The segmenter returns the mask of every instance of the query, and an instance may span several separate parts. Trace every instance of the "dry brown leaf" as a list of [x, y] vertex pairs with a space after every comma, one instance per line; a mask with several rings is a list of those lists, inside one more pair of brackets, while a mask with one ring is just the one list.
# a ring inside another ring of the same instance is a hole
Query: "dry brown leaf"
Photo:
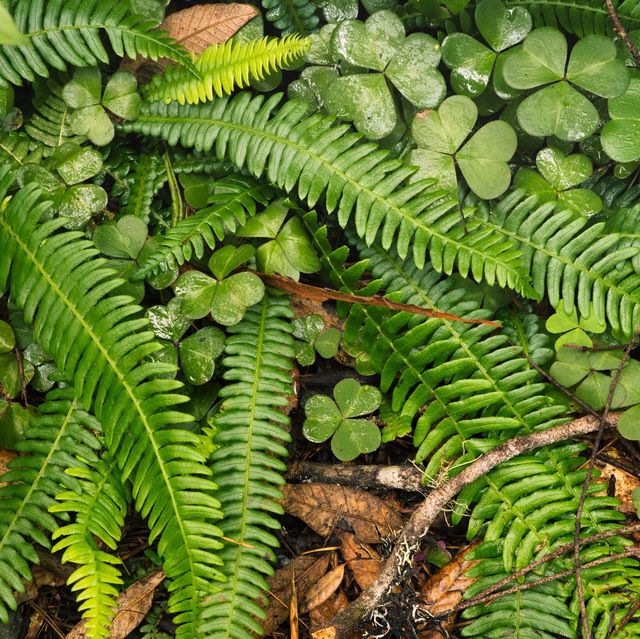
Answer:
[[621, 503], [620, 510], [629, 513], [635, 513], [636, 509], [633, 505], [631, 497], [634, 489], [640, 487], [640, 480], [633, 475], [613, 465], [606, 463], [598, 463], [597, 466], [601, 473], [602, 480], [608, 482], [612, 474], [615, 478], [615, 497], [619, 499]]
[[353, 530], [358, 541], [365, 543], [380, 543], [382, 538], [395, 535], [403, 528], [403, 520], [399, 513], [382, 499], [365, 491], [342, 486], [316, 483], [286, 485], [284, 508], [291, 514], [301, 519], [318, 534], [325, 537], [342, 530]]
[[345, 594], [340, 590], [333, 594], [323, 603], [310, 611], [310, 620], [312, 628], [324, 625], [330, 622], [342, 610], [347, 607], [349, 602]]
[[197, 55], [201, 53], [209, 46], [225, 42], [250, 20], [258, 14], [258, 10], [254, 6], [247, 4], [231, 3], [227, 4], [218, 3], [214, 4], [201, 4], [170, 14], [159, 27], [167, 31], [171, 37], [190, 51]]
[[345, 564], [341, 564], [327, 573], [316, 583], [308, 590], [302, 611], [310, 611], [327, 601], [336, 591], [344, 579]]
[[[421, 596], [422, 604], [432, 616], [436, 616], [456, 605], [461, 601], [465, 591], [474, 583], [475, 579], [464, 576], [464, 573], [478, 562], [478, 560], [467, 560], [466, 556], [478, 543], [474, 543], [455, 555], [451, 561], [426, 581], [421, 589]], [[431, 630], [421, 635], [421, 639], [442, 639], [446, 636], [436, 630]], [[444, 629], [449, 629], [455, 619], [451, 618], [442, 623]]]
[[[119, 595], [117, 602], [117, 606], [113, 624], [111, 630], [110, 639], [125, 639], [144, 619], [151, 607], [155, 590], [165, 577], [163, 571], [159, 570], [136, 582]], [[84, 622], [80, 622], [67, 634], [65, 639], [85, 639]]]
[[291, 582], [292, 595], [290, 605], [289, 623], [290, 627], [290, 639], [299, 639], [299, 627], [298, 604], [297, 589], [295, 581], [295, 572], [292, 572], [292, 584]]
[[[8, 462], [15, 458], [18, 454], [13, 451], [2, 449], [0, 449], [0, 475], [6, 473], [8, 469], [7, 466]], [[6, 485], [6, 482], [0, 482], [0, 486]]]
[[273, 577], [269, 578], [270, 593], [269, 602], [266, 608], [267, 618], [264, 622], [260, 622], [264, 629], [265, 635], [270, 635], [283, 622], [287, 619], [290, 613], [292, 573], [295, 573], [295, 584], [298, 598], [303, 599], [311, 586], [315, 583], [326, 573], [329, 563], [329, 555], [318, 557], [303, 555], [297, 557], [287, 565], [277, 570]]
[[363, 591], [375, 582], [383, 568], [384, 564], [379, 554], [370, 546], [357, 541], [354, 534], [347, 532], [340, 534], [341, 547], [341, 551], [343, 558], [353, 575], [356, 582]]

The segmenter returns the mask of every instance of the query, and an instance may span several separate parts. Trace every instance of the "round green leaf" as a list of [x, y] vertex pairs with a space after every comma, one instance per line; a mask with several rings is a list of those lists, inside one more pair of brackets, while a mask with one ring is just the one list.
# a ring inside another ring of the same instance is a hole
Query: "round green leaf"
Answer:
[[454, 160], [450, 155], [434, 151], [419, 148], [412, 151], [408, 158], [409, 164], [418, 166], [418, 171], [412, 175], [412, 181], [415, 181], [426, 178], [437, 180], [439, 187], [452, 193], [457, 193], [457, 180]]
[[187, 318], [192, 319], [199, 319], [206, 316], [211, 310], [211, 305], [219, 282], [199, 271], [187, 271], [178, 278], [174, 285], [174, 290], [177, 296], [181, 298], [182, 304], [182, 310]]
[[412, 125], [412, 136], [416, 143], [423, 148], [442, 153], [452, 154], [456, 152], [472, 130], [478, 116], [476, 105], [471, 99], [465, 96], [452, 96], [443, 101], [438, 110], [428, 110], [420, 112], [415, 116]]
[[304, 342], [297, 341], [294, 343], [294, 347], [295, 355], [296, 359], [301, 366], [311, 366], [316, 360], [314, 347], [309, 344]]
[[629, 85], [629, 75], [623, 60], [617, 58], [616, 47], [609, 37], [598, 35], [588, 35], [577, 42], [572, 51], [567, 70], [566, 79], [573, 84], [599, 96], [607, 98], [614, 98], [623, 94]]
[[62, 96], [67, 105], [74, 109], [80, 109], [95, 105], [99, 105], [102, 91], [101, 78], [101, 73], [97, 67], [84, 67], [76, 69], [73, 75], [73, 79], [64, 86]]
[[562, 140], [573, 141], [579, 141], [591, 135], [597, 129], [599, 122], [598, 112], [590, 101], [566, 82], [560, 82], [542, 89], [520, 102], [517, 113], [518, 121], [523, 130], [533, 136], [543, 137], [554, 135]]
[[551, 366], [550, 373], [559, 383], [568, 388], [572, 387], [584, 379], [591, 370], [588, 355], [575, 349], [563, 348], [558, 351], [557, 361]]
[[476, 5], [475, 19], [478, 29], [485, 40], [494, 51], [498, 52], [508, 48], [523, 40], [532, 29], [532, 17], [524, 7], [514, 7], [507, 9], [502, 0], [482, 0]]
[[22, 439], [30, 421], [30, 410], [23, 408], [19, 403], [7, 403], [0, 399], [0, 448], [5, 449], [14, 450], [16, 443]]
[[442, 46], [442, 58], [447, 67], [451, 69], [450, 81], [455, 92], [470, 97], [475, 97], [481, 94], [487, 86], [490, 78], [496, 56], [494, 52], [470, 36], [462, 33], [456, 33], [446, 37]]
[[378, 58], [382, 64], [382, 68], [376, 70], [381, 70], [385, 68], [395, 53], [397, 48], [401, 46], [405, 38], [405, 30], [404, 25], [399, 17], [394, 11], [388, 10], [378, 11], [369, 16], [365, 22], [366, 30], [369, 39], [373, 44]]
[[0, 353], [6, 353], [12, 351], [15, 346], [16, 342], [15, 334], [11, 325], [4, 321], [0, 319]]
[[570, 314], [566, 312], [563, 303], [559, 303], [555, 313], [547, 319], [545, 326], [548, 331], [552, 333], [563, 333], [578, 327], [578, 323], [577, 310], [574, 308]]
[[594, 192], [588, 189], [571, 189], [558, 194], [558, 198], [564, 205], [577, 211], [585, 215], [594, 215], [602, 210], [603, 203], [601, 198]]
[[540, 202], [553, 201], [557, 199], [557, 193], [551, 186], [548, 181], [536, 172], [530, 169], [524, 168], [519, 168], [514, 178], [514, 187], [524, 189], [528, 194], [535, 195], [539, 198]]
[[98, 226], [94, 232], [93, 239], [95, 245], [103, 254], [114, 257], [135, 259], [140, 253], [147, 239], [148, 229], [146, 223], [138, 217], [131, 215], [125, 215], [115, 223], [109, 223]]
[[80, 184], [69, 187], [65, 192], [58, 206], [58, 213], [60, 217], [66, 218], [65, 227], [71, 229], [80, 229], [90, 220], [92, 216], [101, 211], [107, 206], [108, 199], [106, 191], [100, 186], [93, 184]]
[[331, 113], [342, 119], [352, 120], [356, 129], [372, 140], [380, 139], [390, 134], [394, 129], [397, 119], [395, 105], [385, 79], [382, 75], [376, 73], [355, 75], [338, 78], [325, 92], [325, 107]]
[[362, 385], [356, 380], [352, 378], [347, 378], [340, 381], [334, 388], [334, 397], [337, 405], [345, 418], [353, 417], [357, 417], [368, 414], [376, 410], [380, 405], [382, 398], [380, 391], [375, 387], [368, 385]]
[[264, 285], [261, 279], [253, 273], [243, 272], [232, 275], [218, 283], [211, 302], [211, 313], [214, 320], [223, 325], [229, 326], [234, 325], [241, 321], [248, 307], [258, 303], [264, 296]]
[[176, 342], [179, 340], [189, 327], [191, 323], [182, 310], [182, 299], [179, 297], [174, 297], [165, 305], [158, 305], [149, 307], [146, 312], [148, 319], [155, 334], [158, 338]]
[[552, 82], [560, 80], [564, 77], [567, 52], [567, 43], [563, 34], [555, 28], [549, 27], [542, 27], [533, 31], [528, 35], [519, 49], [511, 54], [505, 62], [503, 70], [503, 79], [513, 88], [522, 90], [531, 89]]
[[497, 120], [488, 123], [476, 132], [455, 156], [461, 171], [471, 190], [483, 199], [490, 199], [500, 196], [508, 187], [511, 180], [510, 168], [507, 163], [516, 151], [517, 145], [517, 137], [513, 127], [501, 120]]
[[521, 91], [510, 86], [504, 79], [504, 67], [507, 60], [511, 55], [517, 52], [517, 49], [509, 49], [509, 50], [499, 53], [496, 58], [493, 71], [493, 79], [492, 86], [496, 96], [504, 100], [513, 100], [517, 98], [521, 95]]
[[590, 159], [586, 155], [580, 154], [573, 154], [566, 157], [562, 152], [555, 148], [551, 147], [547, 147], [538, 152], [536, 159], [536, 164], [541, 174], [558, 190], [564, 190], [581, 183], [587, 179], [591, 174], [592, 170], [592, 164]]
[[97, 146], [104, 146], [110, 143], [115, 135], [113, 124], [101, 105], [95, 105], [82, 108], [72, 113], [69, 119], [70, 125], [75, 134], [85, 136]]
[[95, 149], [88, 147], [82, 147], [73, 143], [66, 143], [58, 148], [53, 156], [55, 167], [58, 172], [67, 185], [71, 185], [83, 182], [98, 174], [102, 168], [103, 164], [102, 154]]
[[252, 245], [243, 245], [236, 247], [228, 245], [222, 248], [213, 253], [208, 263], [208, 266], [210, 270], [218, 280], [222, 280], [228, 275], [251, 259], [254, 255], [255, 251]]
[[315, 346], [320, 356], [326, 359], [332, 358], [337, 354], [341, 337], [341, 332], [337, 329], [333, 327], [330, 327], [319, 335], [315, 342]]
[[139, 115], [141, 102], [141, 98], [137, 92], [137, 82], [135, 78], [131, 73], [119, 71], [114, 74], [109, 80], [105, 88], [102, 100], [102, 105], [117, 116], [125, 120], [131, 120], [136, 119]]
[[204, 327], [183, 340], [179, 347], [179, 351], [181, 366], [187, 381], [194, 385], [201, 385], [210, 380], [214, 373], [216, 360], [224, 350], [225, 337], [223, 332], [215, 327]]
[[381, 436], [380, 429], [371, 421], [364, 419], [349, 419], [341, 422], [331, 442], [332, 451], [337, 458], [343, 461], [350, 461], [362, 454], [372, 452], [378, 449], [381, 443]]
[[617, 426], [618, 430], [622, 436], [629, 440], [637, 441], [640, 440], [640, 406], [634, 406], [625, 412], [620, 418]]
[[630, 83], [625, 93], [619, 97], [609, 100], [608, 107], [611, 121], [607, 122], [603, 128], [601, 134], [602, 147], [609, 157], [618, 162], [631, 162], [640, 158], [640, 79], [634, 78]]
[[605, 406], [609, 393], [611, 382], [611, 377], [597, 372], [592, 372], [586, 378], [578, 387], [575, 392], [576, 396], [588, 404], [596, 410], [600, 410]]
[[314, 395], [305, 403], [305, 413], [307, 418], [303, 424], [303, 435], [310, 441], [316, 443], [320, 443], [325, 441], [334, 434], [342, 420], [342, 417], [336, 405], [330, 398], [325, 395]]
[[419, 108], [435, 107], [446, 97], [446, 84], [442, 75], [436, 68], [440, 60], [440, 44], [433, 38], [423, 33], [415, 33], [407, 37], [389, 63], [385, 71], [386, 76], [400, 92], [405, 97], [415, 106]]

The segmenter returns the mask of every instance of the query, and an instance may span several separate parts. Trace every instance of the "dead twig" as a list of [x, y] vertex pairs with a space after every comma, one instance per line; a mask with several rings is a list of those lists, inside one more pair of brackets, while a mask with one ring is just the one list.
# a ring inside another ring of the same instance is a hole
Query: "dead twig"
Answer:
[[[582, 436], [598, 430], [601, 420], [593, 416], [586, 416], [541, 432], [514, 438], [487, 453], [469, 465], [459, 474], [447, 481], [428, 495], [421, 505], [415, 511], [401, 533], [378, 579], [353, 602], [333, 619], [331, 623], [312, 634], [314, 639], [349, 639], [363, 620], [368, 617], [383, 601], [394, 586], [405, 578], [411, 569], [413, 558], [433, 522], [447, 505], [463, 487], [487, 473], [498, 465], [528, 451], [575, 437]], [[610, 414], [609, 423], [613, 425], [617, 424], [620, 414]]]
[[616, 10], [613, 4], [612, 0], [605, 0], [605, 4], [615, 30], [618, 34], [634, 59], [636, 66], [640, 66], [640, 54], [638, 50], [630, 39], [620, 20]]

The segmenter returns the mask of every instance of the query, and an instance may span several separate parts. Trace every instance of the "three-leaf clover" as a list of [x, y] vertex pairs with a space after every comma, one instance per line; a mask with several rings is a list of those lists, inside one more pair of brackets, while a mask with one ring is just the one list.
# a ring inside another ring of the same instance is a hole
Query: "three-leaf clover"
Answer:
[[201, 319], [210, 313], [213, 319], [220, 324], [228, 326], [234, 325], [241, 321], [247, 308], [259, 302], [264, 296], [264, 285], [258, 276], [253, 273], [245, 272], [230, 274], [236, 269], [244, 264], [254, 256], [254, 248], [248, 244], [239, 247], [225, 246], [214, 253], [209, 260], [208, 266], [214, 278], [196, 270], [188, 271], [180, 276], [174, 284], [175, 294], [182, 299], [182, 310], [188, 319]]
[[238, 237], [265, 238], [271, 240], [260, 245], [256, 252], [256, 262], [258, 270], [267, 273], [278, 273], [296, 280], [300, 278], [300, 273], [313, 273], [320, 269], [320, 261], [316, 255], [299, 218], [293, 217], [285, 223], [291, 204], [288, 200], [281, 199], [273, 202], [260, 214], [250, 219], [237, 233]]
[[402, 20], [390, 10], [375, 12], [364, 22], [357, 20], [344, 20], [331, 33], [330, 49], [333, 57], [358, 69], [369, 70], [373, 73], [352, 72], [335, 79], [323, 92], [323, 102], [327, 111], [343, 119], [353, 121], [355, 127], [371, 139], [380, 139], [390, 134], [394, 129], [398, 120], [394, 99], [389, 86], [390, 82], [410, 103], [419, 108], [431, 108], [437, 106], [446, 95], [446, 85], [441, 73], [437, 69], [441, 56], [439, 43], [432, 37], [422, 33], [416, 33], [406, 36]]
[[97, 67], [84, 67], [76, 69], [71, 81], [65, 85], [62, 95], [67, 105], [74, 110], [70, 117], [71, 129], [78, 135], [85, 136], [96, 145], [101, 146], [108, 144], [114, 137], [114, 126], [106, 110], [118, 117], [127, 120], [135, 119], [139, 115], [141, 99], [137, 91], [137, 83], [135, 77], [127, 72], [116, 72], [108, 81], [102, 93], [101, 73]]
[[481, 198], [490, 199], [501, 195], [509, 186], [511, 178], [508, 162], [516, 151], [517, 139], [514, 129], [503, 120], [495, 120], [484, 125], [463, 145], [476, 123], [478, 111], [474, 102], [466, 96], [453, 96], [446, 99], [437, 110], [429, 110], [416, 114], [412, 126], [412, 135], [419, 148], [410, 153], [410, 162], [417, 165], [420, 169], [414, 178], [426, 177], [437, 178], [443, 188], [455, 193], [457, 188], [456, 163], [470, 188]]
[[335, 456], [342, 461], [354, 460], [358, 455], [375, 451], [380, 446], [381, 440], [380, 430], [374, 422], [359, 417], [367, 415], [378, 409], [382, 400], [381, 392], [376, 388], [368, 385], [361, 385], [356, 379], [346, 378], [336, 385], [333, 392], [334, 400], [325, 395], [315, 395], [308, 400], [305, 406], [306, 419], [303, 424], [303, 434], [310, 441], [320, 443], [332, 438], [331, 447]]
[[541, 201], [558, 201], [584, 214], [594, 214], [600, 211], [602, 207], [602, 200], [596, 193], [589, 189], [578, 189], [572, 188], [586, 180], [592, 173], [592, 162], [586, 155], [577, 153], [566, 156], [559, 150], [553, 147], [547, 147], [538, 152], [536, 159], [536, 163], [539, 173], [527, 168], [523, 168], [518, 171], [514, 180], [515, 185], [539, 197]]
[[629, 83], [629, 75], [623, 61], [617, 58], [616, 47], [610, 39], [599, 35], [590, 35], [578, 41], [573, 48], [567, 64], [567, 40], [561, 32], [551, 27], [542, 27], [531, 32], [518, 49], [509, 55], [502, 70], [502, 75], [507, 85], [519, 90], [529, 90], [544, 87], [524, 99], [518, 107], [517, 116], [519, 124], [526, 133], [537, 137], [556, 136], [562, 140], [575, 141], [583, 140], [595, 132], [599, 124], [599, 116], [594, 104], [575, 87], [604, 98], [614, 98], [623, 94]]
[[292, 322], [293, 336], [299, 340], [295, 342], [296, 359], [303, 366], [311, 366], [315, 361], [316, 350], [320, 356], [326, 359], [332, 358], [337, 354], [341, 335], [339, 330], [326, 324], [324, 319], [319, 314], [313, 314], [305, 317], [297, 318]]
[[506, 58], [504, 51], [522, 41], [532, 29], [532, 19], [530, 13], [523, 7], [507, 8], [501, 0], [480, 0], [475, 11], [475, 20], [479, 31], [490, 48], [465, 33], [456, 33], [446, 37], [442, 46], [442, 60], [451, 70], [450, 82], [455, 92], [470, 97], [477, 97], [485, 91], [495, 67], [493, 87], [499, 97], [508, 98], [514, 97], [514, 91], [503, 83], [499, 72]]
[[214, 373], [216, 361], [224, 350], [225, 340], [224, 334], [218, 327], [207, 326], [197, 331], [183, 340], [180, 344], [179, 349], [180, 361], [183, 372], [187, 381], [194, 385], [201, 385], [210, 380]]
[[566, 344], [573, 344], [590, 348], [593, 346], [593, 341], [586, 332], [598, 334], [603, 333], [606, 329], [606, 323], [597, 320], [593, 311], [587, 316], [578, 317], [575, 306], [569, 314], [565, 309], [564, 301], [560, 300], [557, 306], [555, 314], [551, 315], [546, 322], [546, 328], [550, 333], [562, 335], [555, 341], [555, 347], [556, 351], [567, 350], [561, 348]]

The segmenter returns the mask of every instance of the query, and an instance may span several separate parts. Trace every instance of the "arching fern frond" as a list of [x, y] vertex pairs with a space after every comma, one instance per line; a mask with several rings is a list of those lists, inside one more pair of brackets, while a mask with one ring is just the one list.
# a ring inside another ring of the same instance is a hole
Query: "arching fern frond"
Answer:
[[81, 483], [81, 492], [65, 491], [57, 496], [58, 502], [50, 507], [50, 512], [67, 513], [75, 517], [73, 522], [56, 530], [51, 538], [58, 540], [52, 550], [56, 552], [64, 550], [62, 562], [71, 562], [79, 566], [69, 578], [68, 583], [73, 591], [78, 593], [76, 597], [85, 623], [85, 634], [90, 639], [106, 639], [111, 636], [110, 631], [119, 586], [123, 583], [118, 565], [122, 564], [118, 557], [100, 549], [96, 542], [96, 538], [114, 551], [120, 539], [127, 507], [127, 495], [119, 480], [119, 473], [115, 461], [107, 456], [88, 465], [70, 468], [65, 471]]
[[319, 23], [319, 17], [316, 15], [317, 9], [316, 5], [310, 0], [261, 0], [262, 7], [265, 11], [265, 18], [270, 22], [283, 34], [297, 33], [305, 35], [314, 31]]
[[[575, 34], [580, 37], [591, 34], [614, 35], [614, 27], [604, 2], [597, 0], [506, 0], [506, 6], [511, 7], [526, 7], [532, 15], [534, 27], [551, 26]], [[616, 10], [623, 26], [630, 30], [640, 28], [640, 9], [636, 0], [613, 0], [612, 4]]]
[[212, 457], [213, 474], [221, 487], [217, 494], [226, 517], [220, 524], [228, 540], [221, 554], [227, 579], [220, 593], [212, 595], [212, 604], [204, 611], [201, 631], [209, 639], [249, 639], [256, 635], [263, 636], [258, 619], [266, 617], [258, 602], [269, 590], [265, 577], [273, 574], [274, 550], [280, 543], [270, 531], [279, 529], [280, 525], [274, 515], [282, 514], [280, 486], [285, 483], [283, 476], [286, 466], [280, 459], [288, 454], [285, 445], [291, 439], [288, 431], [289, 419], [280, 409], [287, 404], [287, 396], [293, 392], [292, 377], [293, 340], [289, 323], [292, 313], [288, 308], [289, 299], [267, 291], [262, 302], [248, 310], [242, 322], [230, 328], [223, 361], [225, 385], [218, 394], [223, 400], [219, 411], [213, 420], [216, 448]]
[[39, 163], [44, 156], [44, 145], [38, 145], [34, 148], [33, 141], [26, 135], [22, 132], [10, 131], [0, 136], [0, 162], [6, 166], [14, 169], [26, 163]]
[[[172, 408], [185, 399], [175, 392], [182, 384], [163, 375], [174, 370], [173, 366], [144, 359], [159, 348], [139, 308], [126, 296], [108, 296], [122, 283], [97, 255], [97, 249], [78, 232], [57, 232], [63, 220], [55, 219], [38, 224], [49, 205], [31, 183], [11, 198], [0, 214], [0, 291], [9, 283], [13, 300], [34, 327], [34, 335], [67, 378], [73, 380], [76, 395], [102, 422], [106, 444], [117, 462], [123, 479], [130, 482], [136, 507], [149, 524], [151, 541], [158, 539], [158, 550], [171, 585], [170, 609], [179, 624], [178, 638], [197, 638], [195, 624], [202, 605], [202, 597], [215, 589], [215, 580], [221, 577], [216, 549], [220, 547], [220, 531], [213, 523], [221, 516], [211, 492], [216, 489], [199, 448], [199, 438], [195, 433], [175, 427], [192, 418]], [[1, 181], [4, 193], [12, 176]]]
[[141, 279], [158, 270], [172, 267], [190, 260], [193, 254], [200, 259], [203, 255], [205, 245], [212, 248], [229, 233], [233, 233], [238, 226], [242, 226], [250, 216], [255, 215], [257, 204], [266, 204], [269, 189], [246, 178], [230, 176], [216, 182], [214, 193], [209, 198], [207, 206], [193, 215], [180, 221], [177, 225], [162, 236], [157, 236], [158, 248], [146, 258], [136, 275], [136, 279]]
[[247, 87], [251, 79], [262, 80], [267, 75], [296, 61], [306, 52], [310, 45], [310, 40], [294, 34], [280, 38], [263, 38], [246, 42], [232, 38], [224, 43], [211, 46], [198, 57], [194, 64], [199, 76], [195, 77], [186, 69], [177, 65], [168, 67], [163, 75], [156, 75], [144, 89], [146, 97], [151, 100], [176, 100], [181, 104], [196, 104], [213, 100], [215, 96], [230, 95], [236, 87], [241, 88]]
[[631, 261], [638, 253], [638, 247], [621, 244], [618, 234], [607, 232], [604, 222], [590, 224], [589, 219], [571, 210], [555, 209], [552, 203], [539, 205], [534, 197], [527, 197], [519, 190], [506, 196], [491, 212], [487, 206], [481, 206], [479, 214], [485, 216], [486, 224], [509, 235], [522, 249], [524, 265], [531, 271], [534, 287], [540, 296], [546, 295], [554, 309], [563, 301], [566, 312], [570, 313], [575, 308], [582, 316], [589, 317], [592, 307], [596, 318], [601, 322], [607, 321], [615, 330], [631, 335], [640, 322], [640, 276], [635, 272]]
[[8, 623], [7, 609], [15, 610], [17, 606], [13, 591], [24, 592], [23, 579], [31, 579], [29, 564], [40, 562], [32, 543], [50, 548], [49, 536], [58, 528], [58, 522], [47, 510], [55, 501], [55, 496], [65, 488], [80, 493], [82, 487], [77, 479], [64, 473], [66, 469], [80, 464], [78, 458], [90, 463], [96, 460], [101, 444], [92, 431], [100, 431], [100, 423], [81, 409], [73, 396], [72, 389], [50, 391], [40, 409], [40, 414], [35, 417], [25, 433], [25, 437], [15, 446], [22, 455], [8, 462], [8, 470], [0, 478], [4, 484], [0, 488], [0, 622]]
[[18, 28], [25, 34], [26, 44], [19, 46], [0, 46], [0, 77], [14, 84], [21, 85], [24, 79], [32, 83], [38, 76], [49, 77], [51, 68], [66, 71], [69, 65], [77, 67], [96, 66], [101, 62], [107, 64], [109, 57], [100, 36], [105, 33], [110, 44], [117, 56], [134, 58], [141, 56], [156, 60], [162, 57], [179, 62], [195, 74], [191, 55], [164, 32], [155, 30], [155, 25], [142, 17], [131, 14], [129, 0], [116, 0], [110, 3], [99, 0], [86, 0], [69, 3], [59, 0], [13, 0], [9, 7]]
[[337, 211], [339, 223], [344, 227], [352, 216], [358, 235], [370, 243], [380, 234], [380, 241], [385, 249], [394, 244], [403, 258], [411, 250], [417, 266], [421, 268], [428, 257], [436, 270], [451, 273], [456, 267], [462, 275], [512, 288], [525, 295], [535, 295], [529, 284], [528, 275], [521, 265], [520, 253], [510, 238], [494, 225], [490, 228], [469, 212], [463, 225], [456, 198], [435, 188], [431, 181], [405, 182], [416, 171], [374, 144], [361, 141], [362, 136], [352, 131], [348, 125], [336, 123], [332, 117], [317, 115], [307, 116], [307, 106], [293, 99], [276, 112], [281, 97], [276, 95], [266, 98], [243, 93], [232, 99], [220, 98], [209, 104], [185, 107], [155, 103], [144, 107], [139, 120], [123, 125], [123, 130], [141, 133], [166, 140], [171, 145], [179, 144], [205, 151], [213, 150], [219, 159], [228, 159], [239, 168], [246, 167], [253, 176], [266, 178], [287, 192], [294, 192], [312, 208], [323, 195], [328, 212]]

